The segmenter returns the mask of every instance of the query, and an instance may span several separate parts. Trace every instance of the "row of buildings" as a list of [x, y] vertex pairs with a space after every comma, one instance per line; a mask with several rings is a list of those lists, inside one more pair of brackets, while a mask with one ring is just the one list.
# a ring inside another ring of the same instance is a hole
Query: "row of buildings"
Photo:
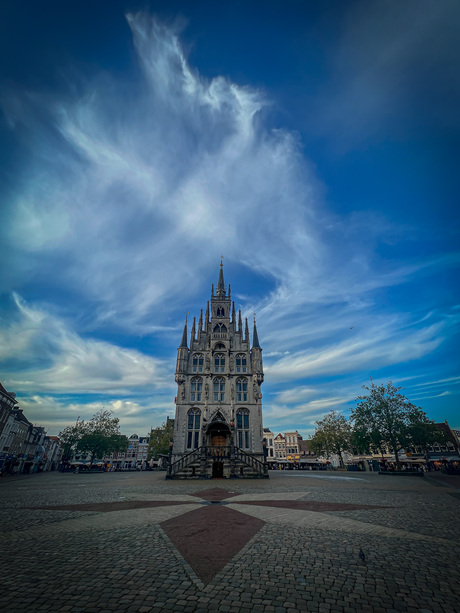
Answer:
[[331, 463], [327, 458], [318, 458], [314, 452], [310, 450], [310, 440], [304, 440], [302, 436], [297, 430], [283, 433], [279, 433], [275, 436], [273, 432], [268, 428], [264, 428], [264, 440], [266, 451], [266, 457], [269, 468], [289, 467], [310, 468], [320, 468]]
[[[301, 468], [319, 469], [329, 467], [338, 467], [340, 463], [338, 456], [334, 455], [327, 457], [317, 457], [310, 447], [310, 440], [306, 440], [296, 431], [280, 433], [275, 436], [269, 428], [264, 428], [264, 440], [266, 448], [266, 457], [269, 468]], [[433, 444], [426, 449], [416, 448], [409, 448], [400, 450], [399, 455], [400, 462], [405, 468], [414, 469], [422, 465], [432, 470], [444, 470], [448, 472], [460, 472], [460, 430], [451, 428], [447, 421], [435, 424], [440, 431], [445, 434], [439, 438], [445, 442]], [[394, 454], [387, 450], [384, 454], [376, 454], [358, 455], [350, 453], [345, 453], [344, 458], [347, 468], [355, 470], [378, 470], [394, 464], [395, 460]]]
[[[15, 393], [8, 392], [0, 382], [0, 472], [8, 474], [41, 472], [57, 470], [65, 466], [74, 468], [78, 466], [83, 467], [89, 465], [89, 454], [76, 453], [70, 460], [63, 461], [64, 450], [59, 437], [47, 435], [46, 430], [43, 426], [38, 426], [29, 421], [18, 404]], [[99, 458], [95, 465], [103, 465], [115, 470], [146, 469], [148, 460], [148, 449], [149, 435], [141, 437], [135, 434], [129, 436], [127, 449], [123, 452], [116, 453], [106, 458]]]
[[[77, 453], [70, 459], [64, 462], [63, 454], [64, 450], [59, 437], [47, 435], [45, 428], [34, 424], [30, 422], [19, 407], [15, 394], [6, 390], [0, 382], [0, 471], [8, 474], [40, 472], [57, 470], [65, 466], [74, 468], [88, 466], [90, 462], [89, 454]], [[149, 466], [148, 459], [148, 450], [149, 436], [140, 436], [134, 434], [129, 437], [127, 449], [123, 452], [114, 453], [105, 458], [99, 458], [95, 463], [114, 470], [144, 470]]]
[[0, 382], [0, 471], [8, 473], [28, 473], [55, 470], [59, 467], [62, 457], [63, 449], [57, 436], [48, 436], [44, 427], [35, 425], [30, 422], [19, 407], [15, 394], [7, 391]]
[[[151, 462], [149, 462], [148, 457], [149, 436], [140, 436], [133, 434], [128, 439], [128, 445], [125, 451], [113, 453], [103, 458], [99, 458], [94, 465], [102, 465], [109, 470], [145, 470], [151, 466]], [[69, 467], [87, 467], [90, 463], [90, 453], [76, 453], [68, 463]]]

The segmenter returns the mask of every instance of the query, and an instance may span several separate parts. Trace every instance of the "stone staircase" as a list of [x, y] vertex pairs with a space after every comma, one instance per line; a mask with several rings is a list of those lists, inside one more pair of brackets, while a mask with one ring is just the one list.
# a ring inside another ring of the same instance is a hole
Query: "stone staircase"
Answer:
[[169, 464], [167, 471], [166, 479], [200, 479], [223, 478], [269, 478], [267, 465], [262, 454], [258, 456], [248, 453], [241, 449], [233, 446], [202, 446], [176, 459]]

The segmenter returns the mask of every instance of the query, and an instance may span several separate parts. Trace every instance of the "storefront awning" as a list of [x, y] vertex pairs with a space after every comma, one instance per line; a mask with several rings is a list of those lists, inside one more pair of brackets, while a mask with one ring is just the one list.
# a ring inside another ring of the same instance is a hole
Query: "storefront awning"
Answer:
[[429, 458], [429, 461], [434, 462], [434, 461], [445, 462], [460, 462], [460, 457], [456, 455], [452, 455], [454, 456], [445, 456], [434, 458]]

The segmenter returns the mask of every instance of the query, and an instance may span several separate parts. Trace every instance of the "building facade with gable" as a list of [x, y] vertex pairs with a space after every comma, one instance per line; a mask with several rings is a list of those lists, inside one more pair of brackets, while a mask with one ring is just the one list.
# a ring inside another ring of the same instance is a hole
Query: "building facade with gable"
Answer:
[[235, 304], [231, 299], [231, 288], [225, 286], [222, 262], [216, 290], [213, 285], [204, 318], [202, 309], [197, 325], [194, 317], [189, 344], [186, 320], [177, 356], [175, 379], [177, 384], [176, 412], [171, 460], [166, 478], [214, 478], [269, 477], [264, 455], [261, 386], [264, 379], [261, 348], [259, 342], [255, 319], [251, 344], [247, 317], [243, 328], [241, 309], [236, 316]]
[[278, 461], [285, 461], [287, 453], [286, 452], [286, 440], [284, 435], [280, 433], [274, 437], [275, 459]]

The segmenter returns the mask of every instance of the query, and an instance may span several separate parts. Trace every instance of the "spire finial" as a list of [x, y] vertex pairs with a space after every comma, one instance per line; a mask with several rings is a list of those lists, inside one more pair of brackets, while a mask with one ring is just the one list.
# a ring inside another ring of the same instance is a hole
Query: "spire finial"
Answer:
[[224, 280], [223, 271], [223, 264], [222, 260], [224, 256], [221, 256], [221, 261], [220, 266], [219, 277], [216, 292], [216, 297], [225, 297], [226, 293]]

